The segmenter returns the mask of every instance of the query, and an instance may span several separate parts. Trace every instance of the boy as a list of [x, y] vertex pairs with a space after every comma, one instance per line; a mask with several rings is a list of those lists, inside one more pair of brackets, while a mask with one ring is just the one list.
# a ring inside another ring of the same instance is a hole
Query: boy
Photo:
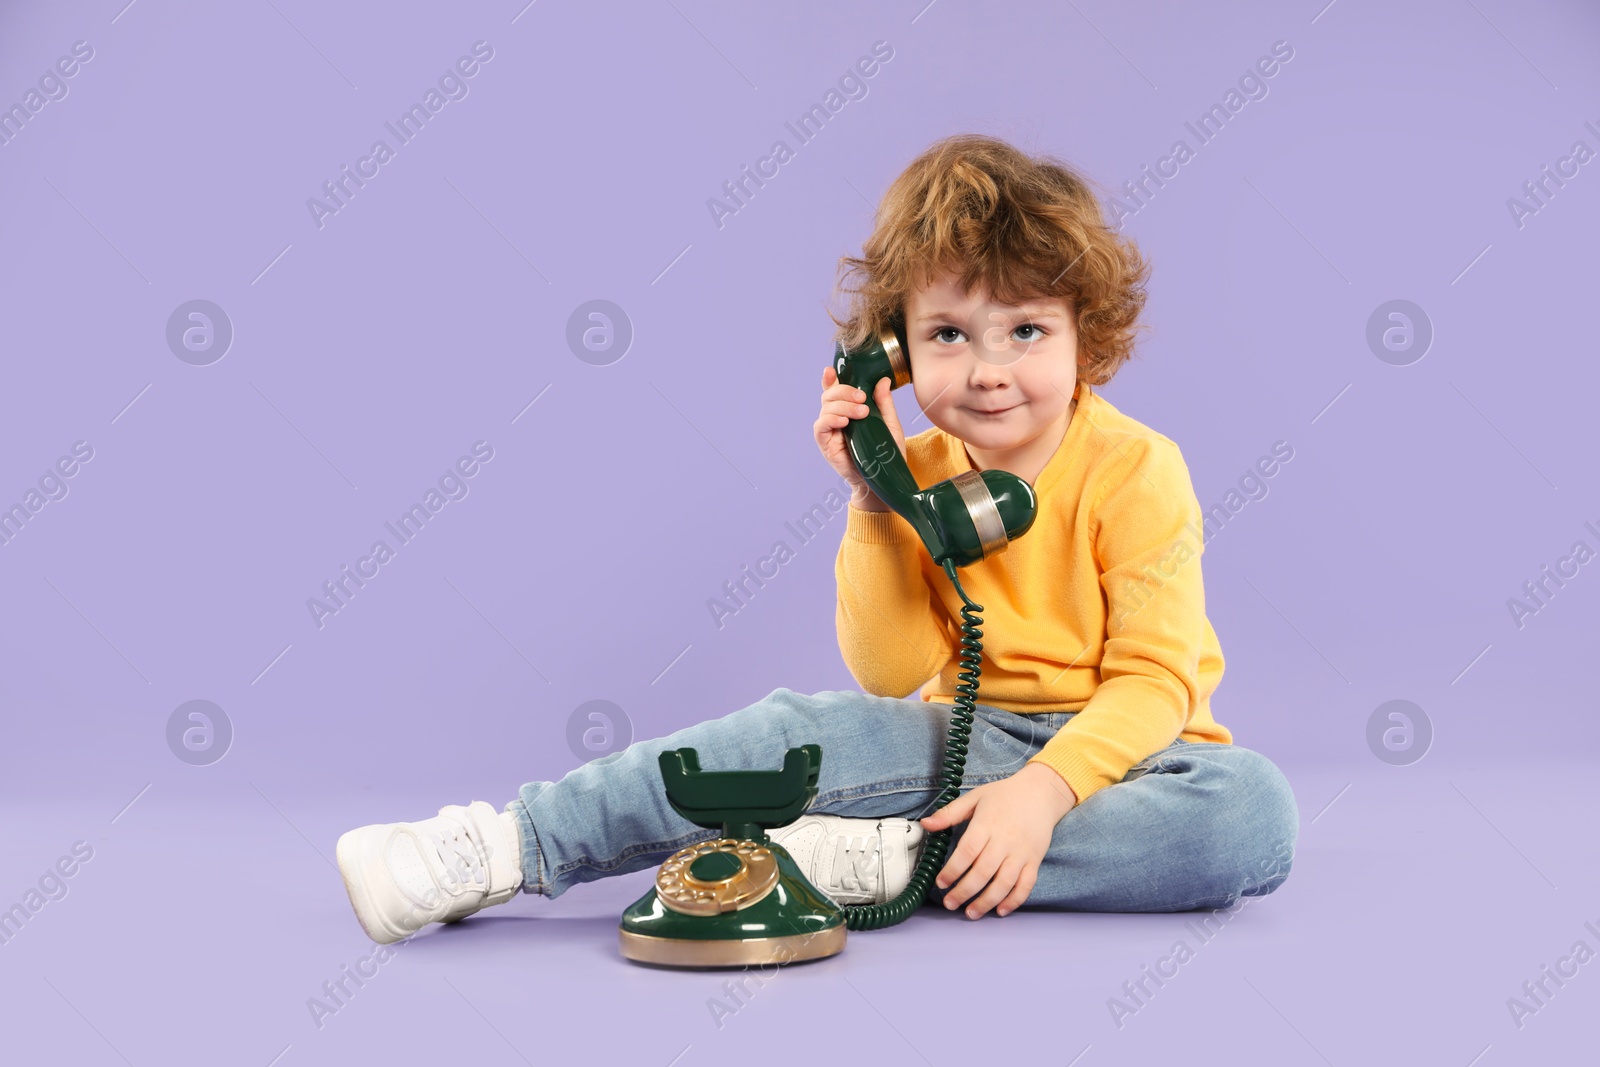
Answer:
[[1269, 894], [1288, 877], [1299, 819], [1284, 775], [1264, 756], [1236, 745], [1209, 708], [1224, 662], [1203, 605], [1201, 513], [1178, 445], [1112, 407], [1097, 391], [1129, 357], [1148, 268], [1133, 245], [1108, 228], [1092, 190], [1069, 168], [988, 137], [962, 134], [933, 144], [890, 186], [863, 256], [841, 260], [860, 281], [836, 339], [852, 348], [894, 322], [904, 323], [915, 397], [934, 427], [905, 441], [885, 379], [875, 399], [922, 487], [969, 469], [1003, 468], [1032, 482], [1040, 507], [1031, 529], [1002, 552], [962, 570], [963, 587], [984, 610], [984, 662], [961, 796], [929, 815], [958, 681], [960, 598], [908, 523], [879, 502], [846, 455], [841, 427], [866, 413], [865, 397], [824, 369], [821, 413], [813, 426], [820, 451], [854, 489], [836, 567], [838, 640], [846, 663], [863, 690], [803, 695], [781, 687], [754, 705], [587, 763], [556, 782], [529, 782], [500, 813], [485, 802], [446, 807], [428, 821], [364, 826], [339, 838], [338, 862], [359, 921], [377, 943], [397, 941], [428, 921], [454, 921], [524, 890], [554, 897], [574, 884], [657, 865], [682, 846], [719, 836], [676, 815], [662, 791], [656, 755], [665, 748], [696, 747], [705, 770], [778, 768], [788, 747], [816, 741], [824, 751], [816, 801], [805, 817], [770, 832], [822, 891], [841, 903], [885, 902], [905, 887], [928, 832], [952, 828], [952, 848], [929, 896], [974, 918], [1035, 906], [1094, 911], [1170, 911], [1231, 906], [1240, 896]]

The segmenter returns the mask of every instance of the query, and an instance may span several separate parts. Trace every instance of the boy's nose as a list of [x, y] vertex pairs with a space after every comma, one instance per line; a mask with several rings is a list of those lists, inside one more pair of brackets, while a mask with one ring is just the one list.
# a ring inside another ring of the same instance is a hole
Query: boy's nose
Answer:
[[991, 390], [1008, 384], [1012, 378], [1012, 372], [1009, 364], [1000, 364], [984, 358], [979, 358], [975, 360], [967, 375], [969, 387], [975, 389]]
[[1012, 366], [1026, 354], [1025, 349], [1008, 343], [992, 344], [981, 338], [972, 342], [972, 350], [980, 367], [997, 368], [1004, 368]]

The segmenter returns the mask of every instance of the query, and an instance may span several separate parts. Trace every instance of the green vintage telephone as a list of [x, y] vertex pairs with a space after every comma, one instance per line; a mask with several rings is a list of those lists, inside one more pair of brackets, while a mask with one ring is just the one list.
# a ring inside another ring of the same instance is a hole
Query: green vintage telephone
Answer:
[[[764, 830], [794, 822], [815, 798], [822, 754], [819, 744], [789, 748], [781, 770], [701, 772], [694, 748], [663, 751], [658, 758], [669, 803], [684, 817], [722, 835], [676, 851], [659, 869], [654, 887], [625, 911], [618, 931], [622, 956], [639, 962], [678, 967], [748, 966], [826, 957], [843, 950], [847, 929], [875, 929], [901, 923], [920, 907], [949, 846], [950, 829], [930, 834], [905, 890], [884, 904], [841, 907], [807, 881], [785, 849], [768, 838]], [[958, 797], [980, 680], [982, 608], [963, 591], [955, 570], [1000, 551], [1032, 525], [1038, 504], [1030, 483], [1008, 471], [971, 469], [926, 489], [919, 488], [875, 401], [876, 382], [887, 376], [893, 389], [912, 381], [904, 328], [898, 321], [860, 348], [834, 354], [838, 380], [866, 392], [868, 413], [843, 427], [851, 460], [880, 500], [913, 526], [935, 562], [942, 566], [964, 603], [960, 659], [962, 665], [935, 805], [940, 808]]]

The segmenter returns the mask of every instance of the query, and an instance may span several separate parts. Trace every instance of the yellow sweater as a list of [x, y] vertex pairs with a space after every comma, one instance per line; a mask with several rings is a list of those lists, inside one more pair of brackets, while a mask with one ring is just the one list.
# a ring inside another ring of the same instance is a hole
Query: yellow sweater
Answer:
[[[1212, 719], [1210, 701], [1225, 665], [1205, 608], [1200, 560], [1203, 548], [1202, 517], [1185, 462], [1176, 443], [1117, 410], [1087, 383], [1078, 382], [1076, 407], [1064, 439], [1033, 484], [1040, 508], [1030, 529], [1001, 552], [957, 572], [969, 597], [982, 606], [982, 660], [977, 702], [1017, 713], [1079, 711], [1032, 759], [1056, 769], [1080, 800], [1120, 780], [1135, 763], [1179, 738], [1232, 744], [1232, 732]], [[845, 663], [864, 692], [904, 698], [921, 686], [920, 700], [954, 703], [960, 670], [959, 651], [962, 600], [908, 522], [893, 512], [868, 512], [851, 506], [836, 563], [838, 640]], [[906, 440], [906, 460], [919, 485], [926, 487], [974, 467], [961, 440], [935, 427]]]

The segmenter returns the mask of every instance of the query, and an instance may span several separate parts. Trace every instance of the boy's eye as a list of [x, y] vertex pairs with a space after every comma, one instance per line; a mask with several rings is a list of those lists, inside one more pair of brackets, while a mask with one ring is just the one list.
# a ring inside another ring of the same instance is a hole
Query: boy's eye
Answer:
[[[1013, 329], [1012, 334], [1022, 333], [1016, 339], [1026, 343], [1041, 340], [1043, 336], [1042, 328], [1032, 323], [1023, 323]], [[942, 344], [956, 344], [965, 336], [961, 330], [952, 326], [947, 326], [936, 329], [932, 338]]]

